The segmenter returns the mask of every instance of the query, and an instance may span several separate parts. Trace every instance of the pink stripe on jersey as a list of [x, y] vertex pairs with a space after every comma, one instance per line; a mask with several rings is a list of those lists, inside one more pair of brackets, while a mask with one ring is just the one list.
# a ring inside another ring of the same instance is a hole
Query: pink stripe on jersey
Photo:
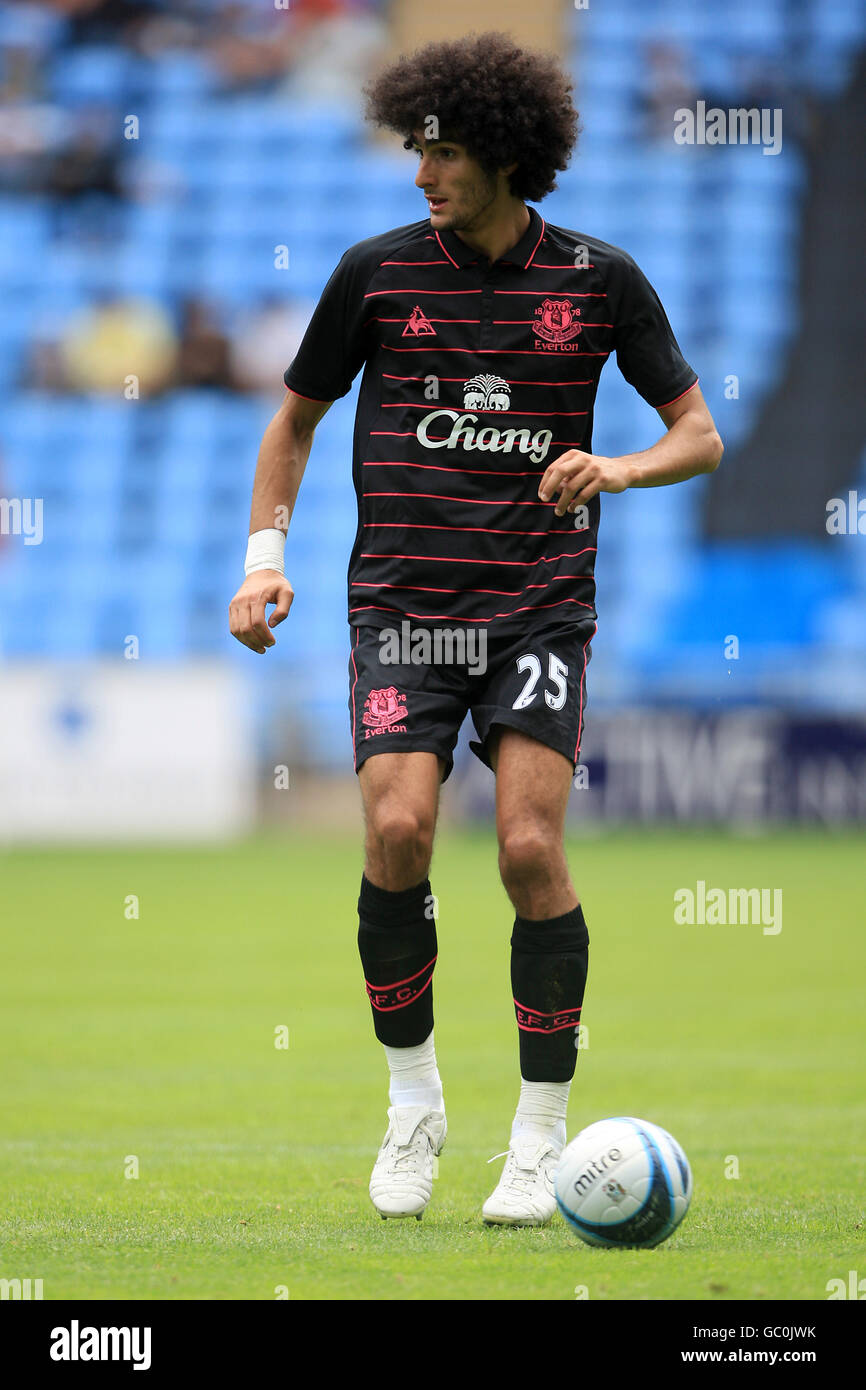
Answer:
[[[496, 325], [527, 325], [531, 324], [535, 321], [528, 319], [508, 320], [495, 320], [491, 321]], [[607, 323], [593, 323], [581, 320], [580, 328], [612, 328], [614, 325]]]
[[549, 296], [555, 292], [556, 298], [571, 297], [581, 297], [608, 298], [605, 292], [576, 292], [568, 290], [557, 291], [543, 290], [533, 290], [525, 291], [496, 289], [493, 294], [506, 295], [520, 295], [536, 297]]
[[508, 536], [516, 535], [539, 536], [571, 534], [571, 530], [529, 531], [498, 528], [447, 526], [434, 524], [378, 522], [364, 522], [364, 528], [384, 528], [438, 530], [462, 532], [480, 532]]
[[367, 293], [362, 297], [369, 298], [393, 294], [426, 295], [444, 296], [450, 298], [458, 296], [473, 295], [479, 295], [483, 292], [479, 289], [473, 290], [431, 290], [424, 287], [406, 288], [381, 290]]
[[573, 756], [573, 761], [576, 761], [579, 751], [582, 732], [582, 725], [585, 697], [585, 683], [587, 662], [586, 657], [587, 650], [596, 633], [598, 624], [596, 623], [592, 633], [585, 644], [583, 650], [583, 668], [580, 685], [579, 720], [579, 724], [575, 749]]
[[[498, 418], [505, 416], [528, 416], [532, 418], [545, 418], [549, 417], [562, 418], [577, 416], [586, 416], [589, 411], [524, 411], [507, 409], [485, 412], [481, 412]], [[382, 409], [389, 409], [413, 408], [430, 410], [430, 402], [422, 402], [402, 401], [404, 402], [383, 403]], [[448, 438], [443, 434], [442, 438]]]
[[[370, 430], [370, 437], [417, 438], [415, 431], [394, 431]], [[553, 446], [576, 449], [582, 447], [582, 441], [551, 440], [549, 446]], [[429, 438], [436, 440], [446, 440], [449, 436], [430, 433]]]
[[[521, 612], [534, 612], [561, 606], [570, 603], [587, 608], [592, 606], [572, 598], [568, 598], [548, 604], [525, 605], [506, 612], [499, 612], [484, 618], [466, 617], [455, 617], [454, 613], [436, 614], [425, 614], [406, 611], [403, 616], [426, 620], [446, 620], [463, 624], [474, 623], [487, 623], [499, 618], [507, 618]], [[402, 613], [402, 610], [386, 605], [367, 604], [350, 608], [349, 613], [365, 612], [373, 610], [377, 611]]]
[[663, 409], [681, 399], [691, 391], [699, 384], [699, 380], [696, 380], [692, 385], [676, 397], [662, 405], [655, 407], [658, 410]]
[[325, 403], [325, 398], [315, 398], [306, 396], [299, 392], [293, 388], [291, 388], [286, 385], [285, 390], [291, 390], [293, 394], [298, 395], [300, 398], [309, 400], [315, 403]]
[[532, 261], [539, 246], [542, 242], [544, 238], [544, 232], [547, 224], [542, 216], [541, 223], [541, 227], [538, 238], [529, 256], [524, 268], [528, 268]]
[[444, 471], [462, 474], [520, 477], [527, 476], [538, 477], [542, 475], [545, 470], [518, 471], [504, 470], [483, 470], [455, 468], [446, 466], [410, 463], [406, 461], [379, 461], [371, 460], [363, 462], [362, 467], [408, 467], [427, 470]]
[[[356, 724], [355, 707], [355, 689], [358, 679], [358, 673], [355, 658], [355, 648], [357, 648], [360, 634], [356, 628], [355, 643], [351, 653], [351, 658], [355, 675], [351, 691], [352, 719], [352, 741], [353, 751], [355, 748], [355, 728]], [[357, 760], [355, 757], [355, 769], [357, 772]]]
[[[578, 552], [567, 552], [551, 557], [542, 556], [533, 561], [520, 561], [472, 559], [463, 557], [365, 552], [361, 552], [361, 558], [382, 559], [405, 559], [451, 563], [527, 567], [533, 567], [539, 563], [551, 563], [562, 558], [577, 558], [584, 553], [595, 552], [596, 547], [587, 547]], [[558, 576], [562, 577], [575, 577], [573, 576]]]
[[[502, 596], [519, 597], [528, 589], [548, 589], [557, 579], [567, 579], [571, 580], [590, 579], [590, 576], [580, 575], [559, 575], [544, 584], [527, 584], [523, 590], [512, 591], [464, 586], [460, 588], [439, 587], [437, 586], [388, 583], [354, 580], [353, 588], [367, 587], [379, 590], [387, 589], [414, 592], [452, 593], [487, 593]], [[593, 605], [576, 601], [582, 606], [589, 608]]]
[[[438, 323], [471, 324], [476, 325], [480, 323], [480, 319], [438, 318], [434, 316], [427, 316], [429, 324]], [[392, 323], [403, 324], [407, 321], [402, 318], [386, 318], [379, 316], [372, 316], [363, 322], [365, 327], [371, 323]]]
[[[574, 381], [544, 381], [513, 378], [510, 381], [511, 386], [520, 385], [532, 385], [557, 387], [562, 386], [570, 387], [592, 385], [592, 380]], [[383, 379], [399, 381], [411, 381], [421, 384], [425, 378], [415, 375], [405, 375], [386, 373], [382, 372]], [[464, 376], [452, 377], [440, 376], [438, 381], [450, 383], [464, 381]]]
[[[519, 597], [525, 590], [509, 591], [488, 588], [464, 587], [459, 589], [422, 585], [394, 584], [354, 580], [353, 588], [369, 587], [378, 591], [384, 589], [428, 593], [451, 594], [469, 593], [490, 594], [498, 596]], [[528, 587], [549, 587], [545, 586], [525, 586]]]
[[444, 500], [464, 503], [468, 505], [555, 507], [556, 502], [525, 502], [505, 500], [497, 501], [490, 501], [432, 494], [409, 492], [364, 492], [363, 497], [402, 497], [425, 498], [433, 500]]
[[[441, 354], [448, 353], [464, 353], [475, 356], [486, 355], [494, 355], [510, 357], [520, 355], [530, 355], [538, 359], [538, 351], [523, 350], [507, 348], [447, 348], [437, 345], [436, 351]], [[586, 357], [609, 357], [611, 352], [579, 352], [558, 354], [555, 350], [550, 350], [547, 354], [548, 358], [563, 355], [571, 358]], [[400, 348], [385, 344], [381, 344], [382, 350], [402, 353], [409, 352], [429, 352], [429, 346], [415, 348]]]

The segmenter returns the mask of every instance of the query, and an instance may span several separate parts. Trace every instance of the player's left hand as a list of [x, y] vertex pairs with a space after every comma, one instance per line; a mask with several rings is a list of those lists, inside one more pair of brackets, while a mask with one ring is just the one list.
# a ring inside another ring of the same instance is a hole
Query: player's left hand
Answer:
[[627, 461], [623, 459], [595, 455], [579, 450], [569, 450], [547, 468], [540, 482], [538, 496], [543, 501], [549, 501], [558, 490], [560, 495], [555, 508], [555, 515], [560, 516], [575, 510], [600, 492], [620, 493], [629, 486]]

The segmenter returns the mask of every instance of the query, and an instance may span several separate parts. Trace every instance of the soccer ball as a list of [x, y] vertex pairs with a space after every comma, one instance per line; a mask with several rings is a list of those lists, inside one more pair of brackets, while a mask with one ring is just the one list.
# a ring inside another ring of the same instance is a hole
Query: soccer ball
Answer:
[[555, 1176], [556, 1201], [563, 1216], [584, 1241], [596, 1247], [651, 1247], [660, 1244], [677, 1228], [688, 1210], [693, 1188], [690, 1166], [682, 1148], [668, 1132], [653, 1124], [630, 1116], [600, 1120], [581, 1131], [564, 1149]]

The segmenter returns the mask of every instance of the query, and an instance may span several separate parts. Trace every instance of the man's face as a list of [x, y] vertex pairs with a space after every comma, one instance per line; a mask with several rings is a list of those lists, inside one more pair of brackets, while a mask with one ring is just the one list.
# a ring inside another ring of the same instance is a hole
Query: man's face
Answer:
[[413, 139], [419, 165], [415, 180], [416, 186], [423, 190], [430, 210], [431, 226], [436, 229], [471, 229], [491, 206], [507, 189], [500, 189], [500, 178], [486, 173], [477, 161], [470, 156], [463, 145], [448, 140], [427, 141], [421, 132], [414, 132]]

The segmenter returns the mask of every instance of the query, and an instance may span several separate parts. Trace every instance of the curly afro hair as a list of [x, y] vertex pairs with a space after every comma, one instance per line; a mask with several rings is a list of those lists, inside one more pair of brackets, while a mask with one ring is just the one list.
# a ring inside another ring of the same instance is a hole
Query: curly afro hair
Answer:
[[567, 168], [578, 133], [578, 114], [571, 100], [572, 80], [549, 54], [519, 47], [507, 33], [491, 31], [480, 34], [473, 32], [459, 39], [432, 42], [398, 59], [364, 87], [366, 121], [404, 135], [406, 148], [412, 148], [412, 132], [424, 129], [427, 118], [435, 114], [439, 123], [439, 139], [460, 142], [489, 175], [517, 160], [518, 167], [509, 176], [511, 195], [537, 202], [556, 188], [555, 172]]

